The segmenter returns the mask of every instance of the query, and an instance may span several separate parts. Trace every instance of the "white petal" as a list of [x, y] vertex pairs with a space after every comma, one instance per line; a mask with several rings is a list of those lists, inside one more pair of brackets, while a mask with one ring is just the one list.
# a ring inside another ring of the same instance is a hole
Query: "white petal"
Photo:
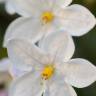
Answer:
[[48, 53], [49, 53], [54, 56], [54, 59], [58, 58], [62, 60], [63, 58], [64, 61], [68, 61], [72, 56], [74, 52], [75, 48], [72, 38], [67, 32], [65, 32], [59, 31], [61, 32], [56, 32], [51, 34], [45, 38], [41, 38], [43, 39], [39, 42], [40, 49], [41, 48]]
[[14, 81], [10, 88], [9, 95], [10, 96], [34, 96], [41, 95], [42, 91], [41, 81], [40, 74], [41, 73], [37, 72], [34, 73], [31, 72], [19, 78]]
[[12, 64], [12, 66], [10, 70], [11, 75], [12, 73], [13, 79], [15, 79], [24, 75], [27, 74], [27, 73], [32, 71], [33, 69], [33, 67], [32, 66], [24, 65], [24, 64], [21, 66], [17, 66], [17, 64]]
[[1, 60], [0, 63], [0, 83], [5, 82], [3, 83], [9, 84], [12, 79], [13, 79], [12, 76], [11, 72], [10, 71], [11, 64], [9, 59], [7, 58], [5, 58]]
[[63, 84], [53, 83], [49, 88], [49, 90], [46, 90], [44, 94], [44, 96], [77, 96], [77, 95], [74, 89], [70, 86], [64, 83]]
[[[12, 79], [16, 78], [18, 75], [18, 77], [24, 74], [25, 71], [23, 67], [21, 68], [23, 69], [17, 68], [17, 66], [12, 67], [14, 66], [13, 65], [11, 61], [7, 58], [5, 58], [1, 60], [0, 63], [0, 70], [1, 74], [3, 72], [9, 73], [12, 77]], [[28, 68], [26, 68], [27, 70], [28, 70]], [[32, 70], [31, 69], [31, 71], [32, 71]], [[22, 72], [21, 73], [21, 71], [22, 71]], [[27, 72], [28, 72], [28, 71], [27, 71]]]
[[44, 51], [43, 51], [38, 48], [33, 44], [32, 43], [27, 41], [28, 40], [13, 39], [12, 41], [11, 39], [7, 45], [8, 50], [8, 54], [10, 58], [13, 62], [13, 64], [17, 64], [15, 65], [20, 66], [22, 67], [22, 63], [24, 66], [24, 64], [30, 66], [28, 67], [32, 66], [30, 67], [40, 68], [44, 65], [42, 64], [47, 64], [45, 63], [49, 60], [47, 56]]
[[72, 5], [64, 9], [60, 12], [60, 11], [59, 9], [59, 14], [57, 12], [57, 15], [59, 15], [60, 20], [62, 27], [64, 30], [68, 31], [71, 35], [76, 36], [80, 36], [85, 34], [93, 28], [96, 24], [96, 19], [90, 11], [86, 8], [80, 5], [75, 4], [73, 5]]
[[[72, 0], [57, 0], [56, 4], [57, 2], [57, 6], [58, 4], [60, 8], [61, 6], [64, 7], [69, 6], [67, 5], [71, 4]], [[53, 1], [54, 1], [55, 0], [53, 0]]]
[[51, 8], [51, 10], [55, 11], [56, 10], [62, 7], [64, 7], [64, 8], [70, 4], [71, 4], [72, 0], [46, 0], [49, 5]]
[[41, 14], [41, 12], [48, 9], [49, 8], [48, 4], [46, 0], [38, 0], [40, 1], [36, 0], [27, 0], [29, 1], [23, 0], [9, 0], [13, 3], [14, 9], [15, 7], [16, 12], [23, 16], [28, 17], [30, 16], [35, 17]]
[[48, 10], [51, 11], [53, 9], [57, 10], [54, 8], [60, 8], [61, 6], [65, 7], [69, 5], [72, 1], [73, 0], [38, 0], [40, 1], [36, 0], [38, 1], [34, 0], [36, 1], [32, 0], [27, 0], [29, 1], [21, 0], [9, 0], [12, 2], [15, 9], [17, 13], [23, 16], [27, 17], [31, 16], [35, 17], [40, 15], [42, 12], [47, 10], [48, 12]]
[[93, 65], [88, 61], [84, 59], [78, 59], [80, 58], [76, 59], [73, 59], [68, 62], [67, 62], [64, 73], [65, 74], [65, 78], [64, 76], [66, 82], [72, 85], [73, 86], [77, 87], [78, 88], [86, 87], [90, 85], [92, 83], [96, 81], [96, 67]]
[[8, 71], [11, 65], [11, 63], [9, 59], [7, 58], [5, 58], [1, 60], [0, 63], [0, 71]]
[[22, 18], [22, 17], [18, 19], [13, 22], [8, 28], [5, 35], [4, 46], [6, 46], [6, 44], [8, 41], [9, 40], [13, 38], [24, 38], [30, 40], [32, 40], [32, 42], [36, 42], [39, 38], [40, 40], [40, 37], [46, 32], [43, 31], [42, 33], [42, 26], [40, 22], [38, 20], [30, 18]]
[[7, 58], [5, 58], [1, 60], [0, 63], [0, 72], [9, 72], [10, 74], [13, 78], [13, 79], [21, 76], [28, 72], [32, 71], [32, 66], [24, 65], [23, 64], [20, 68], [20, 65], [18, 69], [18, 65], [17, 67], [14, 63], [13, 65], [12, 62]]
[[7, 12], [12, 15], [16, 13], [15, 12], [14, 8], [10, 2], [8, 1], [10, 0], [6, 1], [5, 7]]

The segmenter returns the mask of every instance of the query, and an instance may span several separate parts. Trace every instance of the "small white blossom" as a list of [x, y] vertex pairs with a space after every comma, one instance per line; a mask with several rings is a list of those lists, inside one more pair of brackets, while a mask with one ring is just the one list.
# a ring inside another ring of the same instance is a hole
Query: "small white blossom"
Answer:
[[73, 41], [70, 35], [66, 32], [57, 32], [56, 33], [52, 33], [52, 34], [47, 36], [47, 37], [42, 39], [38, 44], [38, 46], [37, 46], [28, 40], [24, 39], [12, 39], [7, 43], [8, 54], [13, 63], [20, 67], [22, 70], [22, 66], [25, 65], [29, 67], [33, 67], [33, 71], [31, 71], [24, 75], [14, 81], [10, 89], [10, 93], [9, 96], [35, 96], [39, 95], [41, 96], [43, 92], [43, 94], [44, 96], [48, 95], [49, 96], [77, 96], [74, 90], [70, 85], [74, 86], [75, 87], [80, 88], [88, 86], [92, 83], [96, 81], [96, 67], [93, 65], [88, 61], [84, 59], [77, 58], [75, 59], [71, 59], [72, 56], [75, 50]]
[[[42, 35], [47, 34], [45, 35], [50, 34], [59, 30], [67, 31], [69, 33], [73, 36], [80, 36], [85, 34], [91, 30], [95, 25], [96, 23], [96, 19], [90, 11], [86, 8], [81, 5], [76, 4], [70, 5], [69, 4], [73, 1], [71, 0], [10, 0], [10, 1], [15, 7], [16, 12], [23, 16], [23, 17], [20, 18], [14, 21], [9, 27], [6, 33], [4, 44], [5, 45], [8, 40], [15, 37], [16, 38], [23, 38], [32, 39], [32, 42], [34, 42], [42, 37]], [[30, 17], [28, 18], [23, 18], [25, 17]]]

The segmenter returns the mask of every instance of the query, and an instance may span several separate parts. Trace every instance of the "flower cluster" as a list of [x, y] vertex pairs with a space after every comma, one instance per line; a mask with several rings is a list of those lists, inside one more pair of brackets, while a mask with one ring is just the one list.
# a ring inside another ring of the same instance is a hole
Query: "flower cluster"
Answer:
[[[78, 87], [76, 88], [81, 88], [89, 86], [91, 84], [96, 81], [96, 67], [87, 60], [80, 58], [78, 58], [72, 59], [75, 49], [75, 44], [74, 44], [72, 36], [81, 36], [87, 33], [94, 27], [96, 23], [96, 19], [92, 13], [86, 8], [80, 5], [76, 4], [70, 5], [72, 1], [73, 0], [4, 0], [8, 3], [6, 3], [7, 8], [6, 8], [10, 13], [14, 13], [15, 12], [21, 16], [14, 21], [13, 21], [8, 28], [5, 35], [4, 42], [4, 47], [6, 47], [8, 52], [8, 56], [13, 66], [11, 69], [11, 73], [16, 73], [12, 76], [17, 78], [15, 79], [14, 79], [9, 91], [9, 96], [34, 96], [38, 95], [51, 96], [77, 96], [76, 92], [75, 91], [71, 86]], [[14, 67], [15, 69], [12, 68]]]

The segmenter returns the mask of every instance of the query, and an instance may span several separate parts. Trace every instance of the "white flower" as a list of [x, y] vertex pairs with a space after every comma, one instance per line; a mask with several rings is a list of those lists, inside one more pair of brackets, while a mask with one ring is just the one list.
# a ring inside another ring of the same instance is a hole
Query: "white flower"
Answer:
[[[40, 39], [42, 36], [42, 34], [48, 34], [48, 32], [50, 33], [55, 32], [59, 30], [64, 30], [68, 32], [73, 36], [79, 36], [83, 35], [89, 31], [94, 27], [96, 23], [96, 19], [88, 9], [80, 5], [76, 4], [75, 4], [68, 6], [72, 1], [73, 0], [10, 0], [11, 4], [12, 2], [14, 6], [16, 11], [23, 16], [28, 17], [30, 18], [24, 18], [22, 17], [18, 19], [10, 25], [6, 33], [5, 40], [4, 44], [5, 43], [11, 38], [23, 38], [32, 39], [33, 43], [36, 40]], [[37, 38], [34, 38], [35, 37]]]
[[15, 64], [21, 68], [22, 68], [23, 64], [26, 64], [27, 67], [31, 66], [35, 69], [31, 72], [30, 72], [14, 81], [14, 82], [11, 87], [9, 94], [11, 96], [36, 96], [40, 95], [41, 96], [43, 92], [43, 95], [46, 96], [44, 95], [53, 96], [77, 96], [74, 90], [70, 85], [80, 88], [88, 86], [95, 81], [96, 81], [96, 67], [93, 65], [88, 61], [87, 60], [78, 58], [74, 59], [70, 59], [72, 56], [74, 52], [74, 44], [72, 39], [68, 33], [64, 32], [55, 32], [57, 33], [53, 33], [47, 37], [42, 39], [38, 44], [38, 46], [37, 46], [29, 41], [22, 39], [11, 39], [7, 45], [9, 57], [13, 62]]
[[11, 0], [0, 0], [0, 3], [4, 3], [5, 4], [5, 8], [8, 13], [12, 15], [15, 14], [15, 10], [11, 2], [9, 1]]

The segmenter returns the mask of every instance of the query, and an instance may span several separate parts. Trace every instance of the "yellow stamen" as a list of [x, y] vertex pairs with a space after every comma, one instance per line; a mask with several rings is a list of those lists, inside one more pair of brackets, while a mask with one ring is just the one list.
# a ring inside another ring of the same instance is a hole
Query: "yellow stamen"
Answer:
[[42, 77], [42, 79], [46, 80], [50, 78], [51, 78], [52, 74], [53, 76], [54, 71], [54, 67], [50, 65], [51, 66], [46, 66], [43, 70], [41, 75]]
[[47, 11], [43, 13], [41, 17], [41, 18], [44, 24], [45, 23], [46, 25], [46, 23], [50, 23], [54, 18], [54, 14], [52, 12], [48, 11]]

